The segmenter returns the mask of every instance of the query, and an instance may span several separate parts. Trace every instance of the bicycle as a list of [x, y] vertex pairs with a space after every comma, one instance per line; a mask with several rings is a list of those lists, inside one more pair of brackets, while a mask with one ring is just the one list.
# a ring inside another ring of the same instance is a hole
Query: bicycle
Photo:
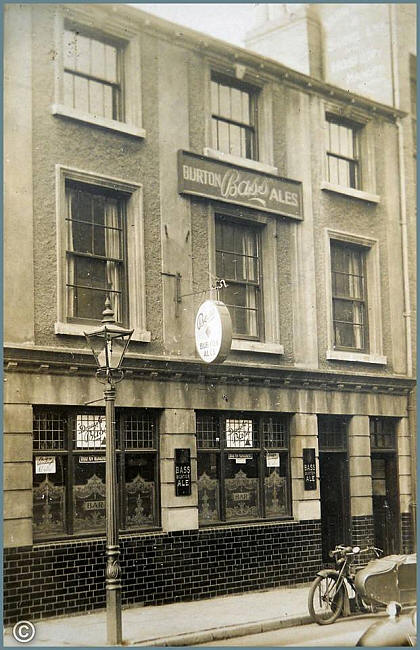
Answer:
[[329, 556], [335, 559], [336, 569], [331, 568], [320, 570], [310, 588], [308, 599], [308, 606], [310, 615], [315, 622], [321, 625], [333, 624], [346, 608], [346, 614], [350, 613], [349, 599], [354, 597], [355, 607], [362, 612], [373, 611], [373, 606], [359, 594], [354, 582], [355, 574], [351, 572], [351, 565], [357, 555], [368, 552], [374, 553], [378, 559], [383, 550], [370, 546], [365, 548], [337, 545], [334, 550], [329, 552]]

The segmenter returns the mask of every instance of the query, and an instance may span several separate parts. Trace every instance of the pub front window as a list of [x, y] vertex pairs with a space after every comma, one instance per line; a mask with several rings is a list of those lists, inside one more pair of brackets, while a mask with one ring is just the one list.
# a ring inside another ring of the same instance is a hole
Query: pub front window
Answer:
[[[35, 541], [71, 536], [105, 533], [105, 455], [106, 439], [105, 414], [99, 410], [54, 410], [45, 408], [34, 411], [33, 443], [33, 531]], [[157, 490], [157, 421], [155, 413], [144, 410], [116, 411], [117, 450], [117, 470], [120, 504], [120, 529], [124, 530], [152, 528], [158, 526]]]
[[290, 516], [288, 438], [289, 440], [289, 417], [282, 415], [259, 415], [239, 413], [222, 413], [198, 412], [196, 418], [198, 469], [199, 520], [201, 525], [212, 524], [223, 522], [237, 522], [263, 519], [282, 518]]

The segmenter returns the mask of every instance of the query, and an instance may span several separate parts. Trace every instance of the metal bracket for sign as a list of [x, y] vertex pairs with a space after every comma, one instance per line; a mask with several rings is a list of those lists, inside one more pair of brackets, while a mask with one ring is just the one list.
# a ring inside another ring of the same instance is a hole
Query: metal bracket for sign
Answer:
[[[162, 275], [175, 278], [175, 302], [177, 306], [182, 302], [182, 298], [193, 296], [209, 292], [209, 291], [216, 290], [218, 293], [221, 289], [229, 287], [224, 279], [220, 279], [215, 282], [215, 284], [208, 289], [206, 289], [181, 295], [181, 280], [182, 276], [179, 272], [175, 273], [163, 272], [160, 274]], [[176, 308], [175, 316], [178, 316], [178, 308]], [[217, 296], [219, 299], [219, 295], [217, 292]]]
[[208, 292], [214, 290], [218, 291], [224, 288], [228, 287], [225, 280], [224, 279], [220, 279], [215, 282], [215, 285], [210, 287], [209, 289], [205, 289], [200, 291], [190, 293], [181, 295], [179, 297], [179, 302], [181, 302], [181, 299], [188, 296], [192, 296], [197, 295]]

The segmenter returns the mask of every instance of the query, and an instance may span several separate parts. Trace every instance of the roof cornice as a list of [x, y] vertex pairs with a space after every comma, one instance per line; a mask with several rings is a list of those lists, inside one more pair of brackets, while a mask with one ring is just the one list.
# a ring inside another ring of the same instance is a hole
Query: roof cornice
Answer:
[[[127, 379], [133, 379], [171, 382], [175, 381], [209, 385], [244, 385], [268, 388], [305, 389], [312, 390], [366, 392], [406, 395], [415, 387], [415, 380], [404, 377], [392, 375], [377, 375], [365, 373], [325, 370], [317, 370], [265, 364], [253, 364], [227, 361], [223, 364], [208, 365], [198, 360], [134, 354], [128, 354], [124, 361], [124, 368]], [[6, 373], [13, 372], [67, 376], [94, 376], [96, 369], [92, 354], [85, 350], [51, 349], [39, 347], [12, 347], [6, 346], [4, 352], [4, 364]]]
[[74, 10], [94, 12], [99, 11], [114, 19], [125, 21], [131, 25], [131, 29], [136, 28], [152, 35], [159, 35], [176, 43], [181, 47], [198, 50], [204, 55], [210, 56], [216, 54], [230, 61], [233, 65], [238, 63], [246, 66], [250, 66], [265, 76], [270, 76], [277, 80], [305, 91], [318, 94], [331, 100], [361, 109], [371, 114], [377, 114], [391, 121], [404, 117], [408, 114], [395, 107], [383, 104], [292, 69], [275, 60], [208, 35], [155, 16], [142, 10], [123, 4], [93, 4], [85, 5], [76, 3], [60, 5], [64, 10], [70, 12]]

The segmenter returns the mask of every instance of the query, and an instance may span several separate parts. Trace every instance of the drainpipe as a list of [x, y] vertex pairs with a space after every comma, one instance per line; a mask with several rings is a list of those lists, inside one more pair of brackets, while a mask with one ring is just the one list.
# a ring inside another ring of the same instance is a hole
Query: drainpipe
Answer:
[[[406, 343], [406, 361], [407, 377], [413, 377], [413, 364], [411, 340], [412, 333], [411, 320], [411, 310], [408, 255], [408, 236], [406, 190], [406, 182], [404, 152], [404, 137], [401, 119], [397, 118], [396, 123], [397, 127], [398, 143], [400, 197], [400, 218], [402, 245], [403, 281], [404, 303], [404, 311]], [[416, 433], [415, 428], [415, 419], [414, 392], [410, 391], [407, 402], [408, 430], [410, 434], [411, 464], [411, 508], [413, 531], [413, 538], [414, 544], [416, 537], [416, 476], [417, 470], [415, 448]], [[398, 72], [398, 53], [394, 42], [397, 32], [396, 6], [392, 3], [388, 5], [390, 30], [393, 102], [394, 107], [400, 108], [400, 96]]]

